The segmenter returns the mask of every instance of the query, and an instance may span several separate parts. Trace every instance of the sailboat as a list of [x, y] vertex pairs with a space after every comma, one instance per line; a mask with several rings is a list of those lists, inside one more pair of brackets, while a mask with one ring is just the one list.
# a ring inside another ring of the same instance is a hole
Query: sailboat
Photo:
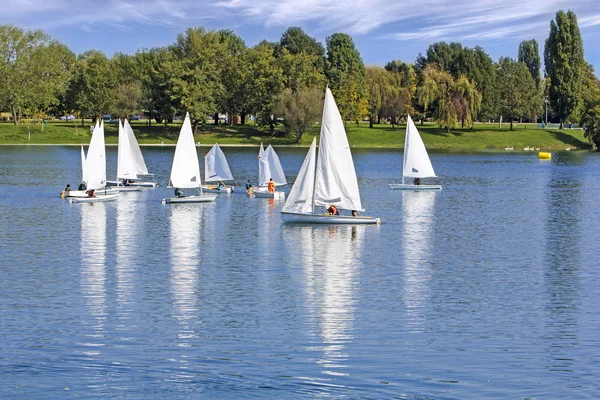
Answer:
[[[138, 143], [129, 122], [125, 118], [123, 125], [119, 119], [119, 137], [118, 154], [117, 177], [117, 181], [107, 181], [107, 186], [114, 186], [119, 187], [119, 190], [124, 191], [123, 186], [128, 188], [139, 187], [156, 187], [157, 183], [153, 182], [135, 181], [142, 176], [150, 176]], [[122, 182], [127, 182], [124, 186]]]
[[[216, 143], [205, 156], [205, 182], [227, 181], [234, 180], [224, 153]], [[234, 186], [230, 185], [211, 185], [205, 184], [202, 188], [205, 192], [218, 193], [232, 193], [234, 190]]]
[[360, 196], [357, 179], [348, 141], [341, 116], [331, 92], [327, 87], [321, 126], [318, 160], [316, 152], [316, 137], [313, 141], [292, 188], [281, 212], [283, 221], [290, 223], [354, 224], [380, 224], [380, 218], [365, 216], [331, 215], [316, 212], [315, 207], [319, 206], [328, 207], [333, 205], [338, 209], [358, 211], [363, 211]]
[[286, 178], [278, 156], [272, 146], [270, 144], [265, 151], [262, 143], [261, 142], [259, 153], [259, 167], [258, 188], [252, 188], [252, 191], [255, 196], [259, 198], [271, 198], [283, 200], [285, 197], [285, 192], [279, 191], [269, 192], [268, 188], [269, 182], [272, 178], [275, 187], [285, 185], [287, 184]]
[[436, 177], [430, 160], [424, 144], [416, 127], [410, 116], [408, 114], [405, 140], [403, 161], [402, 184], [390, 184], [390, 189], [401, 190], [442, 190], [442, 185], [404, 184], [405, 178], [415, 178], [415, 182], [420, 182], [420, 178]]
[[187, 113], [177, 142], [168, 187], [180, 189], [198, 189], [201, 194], [192, 196], [182, 196], [163, 199], [161, 203], [189, 203], [210, 202], [216, 199], [216, 195], [203, 195], [199, 163], [190, 120], [189, 113]]
[[82, 168], [86, 185], [86, 189], [88, 192], [92, 191], [96, 192], [94, 196], [82, 197], [72, 197], [69, 202], [101, 202], [115, 200], [118, 193], [99, 192], [105, 189], [106, 183], [106, 156], [104, 134], [104, 124], [97, 121], [92, 136], [85, 161], [85, 169]]

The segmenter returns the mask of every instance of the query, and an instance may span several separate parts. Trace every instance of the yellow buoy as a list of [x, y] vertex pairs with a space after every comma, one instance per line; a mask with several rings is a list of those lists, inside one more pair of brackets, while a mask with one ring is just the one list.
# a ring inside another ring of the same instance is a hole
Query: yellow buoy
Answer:
[[550, 160], [552, 156], [551, 157], [551, 153], [547, 152], [539, 152], [538, 154], [538, 158], [541, 159], [545, 159]]

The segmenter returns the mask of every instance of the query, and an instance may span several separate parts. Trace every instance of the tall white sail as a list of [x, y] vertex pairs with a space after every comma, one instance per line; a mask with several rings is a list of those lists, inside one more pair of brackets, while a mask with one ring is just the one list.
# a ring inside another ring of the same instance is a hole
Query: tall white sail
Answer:
[[268, 162], [269, 167], [270, 175], [269, 179], [272, 178], [275, 185], [276, 186], [286, 185], [287, 183], [285, 175], [278, 156], [273, 147], [270, 144], [265, 151]]
[[327, 88], [326, 93], [321, 127], [319, 152], [316, 169], [315, 198], [315, 204], [322, 206], [334, 205], [342, 209], [363, 211], [360, 196], [354, 165], [342, 118], [329, 88]]
[[117, 179], [121, 178], [134, 179], [136, 178], [136, 176], [132, 169], [131, 163], [130, 152], [130, 147], [129, 140], [126, 133], [122, 123], [119, 118], [118, 126], [119, 124], [118, 137], [118, 150], [117, 173]]
[[86, 162], [86, 158], [84, 150], [83, 144], [81, 144], [81, 154], [82, 174], [82, 181], [83, 183], [87, 183], [87, 173]]
[[103, 122], [99, 124], [97, 121], [90, 143], [86, 160], [87, 184], [87, 189], [92, 189], [97, 190], [105, 187], [106, 183], [106, 162], [105, 151], [104, 128]]
[[187, 113], [182, 127], [180, 133], [176, 147], [170, 177], [169, 186], [177, 188], [197, 188], [201, 186], [201, 181], [200, 170], [196, 148], [192, 131], [189, 113]]
[[313, 203], [314, 175], [316, 160], [316, 137], [312, 143], [299, 172], [292, 187], [282, 210], [283, 212], [302, 213], [311, 213], [313, 210]]
[[270, 176], [271, 174], [269, 166], [269, 162], [267, 154], [264, 149], [262, 142], [259, 151], [259, 158], [258, 162], [259, 166], [259, 171], [258, 186], [267, 186], [269, 181]]
[[407, 122], [404, 153], [403, 162], [403, 177], [418, 178], [436, 177], [430, 160], [424, 144], [414, 123], [409, 114]]
[[205, 181], [207, 182], [211, 181], [226, 180], [233, 180], [233, 177], [226, 159], [225, 155], [218, 145], [219, 144], [215, 144], [207, 154], [205, 158]]
[[146, 165], [139, 145], [132, 129], [127, 119], [124, 119], [124, 128], [127, 138], [128, 138], [130, 163], [133, 173], [135, 173], [136, 177], [140, 175], [148, 175], [148, 170]]

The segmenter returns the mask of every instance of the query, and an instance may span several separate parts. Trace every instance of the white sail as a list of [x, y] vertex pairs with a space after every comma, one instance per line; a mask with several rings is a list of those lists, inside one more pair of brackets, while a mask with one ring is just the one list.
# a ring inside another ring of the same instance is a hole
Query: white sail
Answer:
[[92, 189], [97, 190], [105, 187], [106, 183], [106, 162], [105, 151], [104, 128], [103, 122], [102, 124], [97, 122], [89, 145], [87, 157], [86, 156], [87, 189]]
[[265, 151], [262, 142], [259, 151], [258, 161], [259, 167], [259, 171], [258, 186], [267, 186], [268, 184], [271, 173], [270, 174], [269, 161], [267, 155]]
[[403, 177], [418, 178], [436, 177], [430, 160], [424, 144], [414, 123], [409, 114], [407, 121], [403, 162]]
[[133, 172], [138, 178], [140, 174], [141, 175], [148, 175], [148, 170], [146, 165], [139, 145], [132, 129], [127, 119], [124, 119], [124, 128], [126, 135], [128, 139], [129, 147], [129, 154], [131, 166]]
[[124, 178], [131, 179], [135, 179], [136, 177], [132, 170], [131, 165], [130, 156], [130, 147], [128, 138], [122, 123], [119, 118], [118, 126], [118, 148], [117, 175], [117, 179]]
[[189, 113], [187, 113], [177, 142], [170, 177], [169, 186], [177, 188], [197, 188], [201, 186], [201, 181], [200, 170], [196, 148], [192, 131]]
[[287, 184], [286, 178], [278, 156], [273, 147], [269, 145], [265, 152], [268, 161], [270, 174], [270, 178], [272, 178], [275, 186], [281, 186]]
[[317, 163], [315, 190], [315, 205], [325, 206], [332, 205], [342, 209], [363, 211], [360, 196], [354, 165], [342, 118], [329, 88], [327, 88], [325, 98], [320, 137], [319, 153]]
[[316, 160], [316, 137], [312, 143], [299, 172], [292, 187], [282, 210], [282, 212], [303, 213], [311, 213], [313, 210], [313, 205], [314, 175]]
[[205, 180], [206, 182], [222, 180], [233, 180], [233, 177], [226, 159], [225, 155], [218, 145], [219, 144], [215, 144], [207, 154], [205, 158]]
[[83, 183], [87, 183], [87, 175], [86, 162], [86, 158], [84, 150], [83, 144], [81, 144], [81, 154], [82, 174], [82, 181]]

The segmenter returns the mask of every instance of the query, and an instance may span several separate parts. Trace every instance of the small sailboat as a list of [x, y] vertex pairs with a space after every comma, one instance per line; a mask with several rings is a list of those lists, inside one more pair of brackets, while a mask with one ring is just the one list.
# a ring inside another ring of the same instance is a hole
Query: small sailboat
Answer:
[[104, 133], [104, 124], [97, 121], [92, 136], [88, 150], [87, 158], [85, 156], [85, 168], [82, 168], [86, 185], [87, 197], [76, 197], [70, 198], [70, 203], [87, 203], [111, 201], [116, 199], [118, 193], [109, 193], [105, 191], [106, 181], [106, 161]]
[[117, 177], [117, 181], [107, 181], [107, 186], [111, 186], [118, 187], [120, 191], [131, 191], [135, 187], [156, 187], [158, 183], [147, 181], [137, 181], [141, 176], [152, 176], [148, 172], [142, 153], [129, 122], [125, 118], [123, 125], [119, 119], [119, 137], [118, 154]]
[[205, 156], [205, 183], [212, 182], [219, 182], [219, 185], [211, 185], [205, 184], [202, 188], [205, 192], [216, 193], [231, 193], [235, 190], [233, 185], [222, 184], [222, 181], [229, 181], [234, 180], [224, 153], [216, 143]]
[[321, 126], [319, 154], [317, 159], [316, 148], [316, 137], [313, 141], [292, 188], [281, 212], [283, 221], [288, 223], [347, 224], [379, 224], [381, 219], [367, 216], [333, 215], [315, 212], [315, 206], [329, 207], [333, 205], [338, 209], [347, 210], [352, 210], [354, 214], [363, 210], [352, 156], [341, 116], [331, 92], [327, 87]]
[[176, 194], [179, 189], [199, 189], [200, 195], [186, 196], [181, 195], [176, 197], [163, 199], [161, 203], [190, 203], [211, 202], [216, 199], [216, 195], [205, 195], [202, 190], [202, 186], [199, 163], [190, 120], [188, 112], [184, 120], [176, 146], [168, 187], [176, 188]]
[[442, 190], [442, 185], [404, 184], [405, 178], [414, 178], [415, 182], [419, 183], [421, 178], [436, 177], [425, 146], [414, 123], [409, 115], [407, 119], [403, 161], [402, 184], [390, 184], [390, 189], [399, 190]]
[[272, 146], [270, 144], [265, 151], [262, 143], [261, 142], [259, 153], [259, 168], [258, 187], [253, 189], [252, 191], [255, 196], [259, 198], [271, 198], [283, 200], [285, 197], [285, 192], [275, 190], [271, 193], [268, 189], [269, 183], [272, 179], [274, 187], [285, 185], [287, 184], [286, 178], [278, 156]]

